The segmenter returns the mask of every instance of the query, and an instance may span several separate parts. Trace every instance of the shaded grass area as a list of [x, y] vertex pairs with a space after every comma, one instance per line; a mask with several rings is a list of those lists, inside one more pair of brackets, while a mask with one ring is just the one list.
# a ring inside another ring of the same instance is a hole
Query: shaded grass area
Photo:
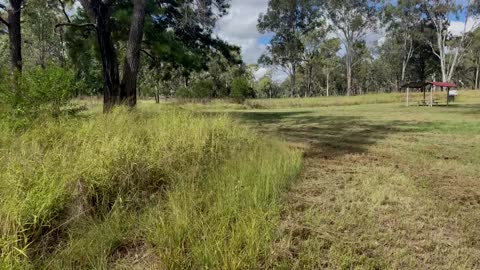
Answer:
[[273, 247], [273, 252], [264, 262], [264, 268], [288, 269], [480, 269], [480, 198], [480, 144], [480, 115], [476, 113], [480, 110], [479, 93], [470, 92], [471, 98], [462, 100], [450, 107], [405, 107], [399, 104], [382, 104], [290, 109], [243, 111], [234, 111], [235, 115], [259, 130], [284, 138], [305, 150], [304, 170], [298, 181], [284, 197], [281, 222]]
[[0, 131], [0, 269], [145, 269], [254, 268], [268, 256], [279, 219], [279, 195], [299, 169], [301, 161], [299, 152], [274, 139], [258, 135], [224, 115], [211, 116], [193, 113], [173, 107], [144, 105], [136, 112], [121, 110], [105, 116], [90, 110], [80, 117], [44, 121], [21, 133], [5, 130]]

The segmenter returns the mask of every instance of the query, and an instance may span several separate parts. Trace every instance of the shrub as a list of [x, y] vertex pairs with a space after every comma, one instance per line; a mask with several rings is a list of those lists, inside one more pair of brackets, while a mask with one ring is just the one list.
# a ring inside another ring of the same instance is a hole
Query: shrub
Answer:
[[250, 86], [249, 80], [245, 77], [244, 76], [240, 77], [235, 77], [232, 83], [232, 87], [230, 95], [233, 98], [238, 101], [243, 101], [247, 98], [253, 98], [254, 96], [254, 91]]
[[176, 93], [176, 97], [180, 98], [184, 98], [189, 99], [187, 98], [192, 98], [193, 94], [192, 93], [189, 89], [190, 88], [185, 87], [181, 87], [177, 89]]
[[180, 88], [177, 92], [177, 97], [183, 98], [204, 99], [208, 98], [212, 98], [214, 93], [214, 86], [215, 88], [213, 81], [209, 79], [202, 79], [197, 81], [196, 81], [190, 86], [192, 87], [186, 87]]
[[45, 114], [52, 116], [58, 116], [61, 112], [61, 108], [66, 105], [71, 98], [77, 86], [75, 81], [73, 72], [59, 67], [51, 67], [44, 69], [39, 67], [24, 71], [23, 75], [20, 80], [18, 92], [15, 93], [10, 82], [4, 82], [0, 88], [0, 96], [3, 103], [4, 113], [11, 117], [18, 123], [35, 119]]

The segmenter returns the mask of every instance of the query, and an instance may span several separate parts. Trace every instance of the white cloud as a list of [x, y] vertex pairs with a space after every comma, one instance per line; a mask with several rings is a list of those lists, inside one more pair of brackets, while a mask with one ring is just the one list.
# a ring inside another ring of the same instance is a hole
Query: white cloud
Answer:
[[271, 76], [273, 81], [280, 83], [287, 79], [288, 77], [288, 75], [280, 69], [272, 67], [264, 67], [260, 66], [258, 69], [253, 72], [253, 73], [255, 80], [259, 80], [269, 72], [271, 71], [272, 72]]
[[288, 78], [288, 74], [283, 71], [276, 69], [274, 69], [272, 76], [272, 80], [276, 82], [280, 83], [284, 81]]
[[254, 76], [255, 80], [259, 80], [261, 78], [266, 75], [269, 70], [268, 68], [264, 67], [260, 67], [254, 72]]
[[265, 50], [266, 46], [259, 41], [262, 36], [258, 31], [257, 26], [258, 18], [260, 13], [266, 12], [268, 4], [268, 0], [232, 0], [231, 7], [229, 14], [218, 21], [215, 33], [221, 38], [232, 44], [239, 45], [242, 49], [242, 55], [245, 62], [249, 64], [256, 63], [258, 59]]
[[464, 31], [468, 32], [478, 27], [480, 23], [480, 19], [478, 17], [474, 18], [472, 18], [472, 17], [468, 19], [466, 24], [465, 25], [465, 21], [453, 21], [451, 22], [448, 30], [451, 33], [455, 36], [461, 36]]

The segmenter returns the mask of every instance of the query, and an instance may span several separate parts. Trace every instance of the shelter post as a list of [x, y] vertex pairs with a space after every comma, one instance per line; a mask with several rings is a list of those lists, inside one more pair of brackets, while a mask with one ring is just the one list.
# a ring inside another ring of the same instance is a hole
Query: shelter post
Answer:
[[449, 98], [450, 96], [449, 95], [450, 87], [447, 87], [447, 92], [446, 90], [447, 94], [447, 106], [449, 106]]
[[435, 90], [435, 86], [433, 86], [432, 88], [431, 86], [430, 97], [430, 107], [433, 107], [433, 91]]

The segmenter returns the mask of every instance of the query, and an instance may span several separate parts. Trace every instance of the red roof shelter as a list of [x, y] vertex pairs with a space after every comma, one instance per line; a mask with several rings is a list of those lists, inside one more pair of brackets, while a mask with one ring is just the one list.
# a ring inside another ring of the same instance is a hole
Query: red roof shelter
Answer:
[[[436, 102], [433, 98], [433, 91], [434, 93], [436, 87], [440, 87], [443, 91], [444, 88], [446, 88], [447, 96], [447, 106], [449, 105], [450, 97], [450, 89], [452, 88], [456, 88], [457, 86], [456, 84], [448, 82], [411, 82], [401, 87], [406, 89], [407, 96], [406, 101], [406, 105], [409, 106], [410, 100], [409, 101], [410, 88], [417, 89], [421, 89], [424, 94], [423, 96], [423, 100], [419, 102], [419, 105], [429, 106], [432, 107], [434, 103], [438, 105], [438, 101]], [[430, 100], [426, 100], [426, 90], [427, 86], [430, 86]]]
[[427, 82], [428, 84], [439, 87], [452, 88], [458, 87], [456, 85], [456, 84], [448, 82]]

